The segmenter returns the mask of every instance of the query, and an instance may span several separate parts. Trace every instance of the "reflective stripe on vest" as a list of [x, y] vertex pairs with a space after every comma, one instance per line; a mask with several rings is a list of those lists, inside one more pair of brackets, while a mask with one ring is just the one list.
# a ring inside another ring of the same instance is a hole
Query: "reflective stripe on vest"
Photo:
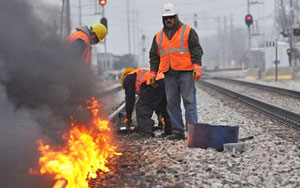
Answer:
[[186, 48], [183, 47], [184, 43], [184, 34], [186, 30], [186, 25], [181, 26], [183, 27], [182, 30], [180, 40], [180, 48], [170, 48], [167, 50], [163, 50], [162, 45], [162, 41], [163, 35], [161, 31], [160, 35], [159, 40], [159, 45], [160, 55], [162, 55], [166, 54], [170, 52], [189, 52], [189, 50], [190, 49]]
[[80, 39], [84, 41], [86, 45], [86, 47], [83, 53], [83, 56], [87, 64], [88, 63], [90, 62], [91, 49], [91, 45], [90, 40], [88, 35], [82, 31], [77, 31], [75, 32], [70, 34], [66, 39], [67, 42], [71, 43], [78, 39]]
[[[147, 83], [145, 84], [150, 85], [150, 69], [148, 68], [140, 68], [138, 69], [137, 69], [129, 73], [130, 74], [134, 74], [136, 73], [135, 90], [135, 91], [139, 96], [141, 93], [141, 86], [143, 83]], [[160, 72], [160, 73], [157, 74], [156, 79], [157, 80], [164, 79], [164, 74]]]
[[150, 77], [150, 69], [148, 68], [139, 68], [141, 69], [137, 69], [129, 73], [130, 74], [134, 74], [136, 73], [135, 90], [138, 95], [142, 94], [140, 89], [141, 85], [145, 82], [147, 82], [147, 81]]
[[173, 70], [192, 70], [192, 65], [191, 56], [189, 50], [188, 42], [188, 38], [191, 27], [188, 25], [183, 25], [176, 31], [171, 40], [169, 40], [165, 33], [161, 30], [157, 33], [156, 37], [156, 41], [158, 48], [158, 52], [160, 56], [160, 60], [159, 71], [164, 72], [168, 71], [170, 67], [171, 66]]

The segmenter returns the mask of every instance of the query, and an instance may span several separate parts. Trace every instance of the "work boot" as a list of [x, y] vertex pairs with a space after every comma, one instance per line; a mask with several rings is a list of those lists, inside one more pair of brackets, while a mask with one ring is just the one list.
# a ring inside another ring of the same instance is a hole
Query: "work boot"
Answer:
[[166, 137], [168, 140], [185, 140], [186, 139], [184, 134], [180, 134], [174, 133], [173, 134]]
[[163, 128], [159, 125], [157, 126], [153, 126], [152, 129], [153, 132], [158, 130], [162, 130]]

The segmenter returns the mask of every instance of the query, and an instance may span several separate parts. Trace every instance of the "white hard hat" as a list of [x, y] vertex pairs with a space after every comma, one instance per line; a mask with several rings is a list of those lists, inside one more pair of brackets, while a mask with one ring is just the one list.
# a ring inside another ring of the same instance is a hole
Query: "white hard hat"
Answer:
[[177, 14], [175, 7], [172, 3], [168, 3], [164, 4], [162, 12], [162, 16], [164, 17], [165, 16], [173, 16]]

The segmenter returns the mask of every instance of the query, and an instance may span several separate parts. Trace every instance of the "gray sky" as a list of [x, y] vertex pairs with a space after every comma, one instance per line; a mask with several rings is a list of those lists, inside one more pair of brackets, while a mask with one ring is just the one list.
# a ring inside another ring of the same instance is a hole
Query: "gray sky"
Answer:
[[[200, 39], [208, 35], [213, 35], [217, 33], [218, 22], [216, 18], [220, 16], [221, 22], [221, 27], [224, 27], [224, 18], [226, 15], [229, 28], [230, 18], [232, 15], [233, 21], [233, 27], [241, 27], [247, 29], [243, 19], [247, 12], [247, 0], [130, 0], [130, 8], [131, 52], [138, 54], [141, 53], [141, 42], [140, 38], [143, 33], [146, 37], [146, 42], [145, 44], [147, 55], [154, 35], [162, 27], [161, 10], [164, 3], [169, 2], [173, 3], [175, 5], [181, 21], [194, 27], [194, 14], [197, 13], [198, 23], [198, 27], [197, 29]], [[129, 52], [128, 45], [127, 12], [127, 7], [126, 0], [107, 0], [107, 3], [105, 7], [105, 16], [108, 20], [109, 32], [107, 38], [107, 50], [108, 52], [120, 55], [125, 54]], [[250, 11], [254, 17], [254, 19], [258, 19], [260, 28], [259, 29], [265, 33], [265, 39], [269, 41], [272, 36], [271, 30], [273, 25], [274, 9], [274, 0], [262, 0], [264, 4], [251, 6]], [[96, 0], [82, 0], [82, 21], [83, 25], [90, 25], [99, 21], [101, 15], [95, 15]], [[78, 0], [71, 0], [72, 22], [72, 28], [76, 27], [79, 23], [78, 8]], [[61, 5], [61, 0], [39, 0], [46, 3]], [[98, 51], [103, 52], [104, 50], [103, 45], [98, 45]]]

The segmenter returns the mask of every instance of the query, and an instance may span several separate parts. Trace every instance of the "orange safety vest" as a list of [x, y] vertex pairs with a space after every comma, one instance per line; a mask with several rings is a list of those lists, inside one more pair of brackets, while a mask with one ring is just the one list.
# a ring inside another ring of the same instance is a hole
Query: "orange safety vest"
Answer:
[[188, 40], [189, 35], [191, 28], [189, 25], [183, 25], [177, 30], [171, 40], [169, 40], [165, 33], [161, 30], [156, 34], [156, 41], [158, 48], [158, 54], [160, 55], [160, 59], [159, 72], [164, 72], [168, 71], [170, 67], [174, 70], [182, 70], [184, 71], [189, 70], [193, 70], [193, 64], [191, 59], [191, 55], [189, 51]]
[[86, 48], [83, 53], [83, 56], [87, 64], [88, 62], [89, 64], [91, 53], [91, 45], [89, 37], [85, 32], [81, 31], [77, 31], [75, 32], [70, 34], [66, 39], [67, 42], [71, 43], [78, 39], [80, 39], [84, 41], [86, 45]]
[[[141, 85], [146, 82], [147, 85], [150, 85], [150, 69], [148, 68], [141, 68], [137, 69], [129, 73], [130, 74], [134, 74], [136, 73], [135, 90], [138, 95], [142, 94], [141, 93]], [[164, 74], [162, 73], [158, 73], [156, 77], [156, 80], [159, 80], [164, 78]]]

